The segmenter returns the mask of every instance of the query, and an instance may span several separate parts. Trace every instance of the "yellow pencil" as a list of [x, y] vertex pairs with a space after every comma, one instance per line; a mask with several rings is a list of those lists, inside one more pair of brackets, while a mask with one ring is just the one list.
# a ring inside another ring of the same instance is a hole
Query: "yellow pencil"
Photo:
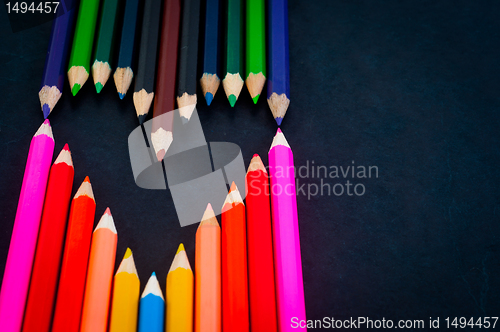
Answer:
[[166, 332], [193, 332], [193, 307], [194, 285], [194, 277], [183, 244], [181, 243], [174, 258], [173, 262], [167, 275], [166, 284]]
[[131, 249], [127, 248], [125, 255], [115, 275], [114, 280], [113, 300], [112, 305], [111, 318], [109, 332], [136, 332], [137, 328], [137, 318], [140, 289], [140, 284]]

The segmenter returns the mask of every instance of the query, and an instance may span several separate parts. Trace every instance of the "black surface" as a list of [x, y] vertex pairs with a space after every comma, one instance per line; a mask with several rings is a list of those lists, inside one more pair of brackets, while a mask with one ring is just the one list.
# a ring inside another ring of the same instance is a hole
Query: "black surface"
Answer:
[[[291, 85], [291, 105], [281, 127], [294, 151], [296, 166], [310, 164], [331, 166], [374, 165], [379, 168], [379, 178], [350, 180], [366, 185], [364, 196], [334, 196], [298, 197], [307, 316], [311, 319], [358, 317], [397, 319], [424, 319], [451, 316], [500, 316], [499, 221], [500, 217], [499, 162], [500, 126], [499, 115], [500, 3], [493, 1], [291, 1], [289, 5]], [[179, 242], [184, 242], [193, 266], [196, 224], [180, 229], [169, 191], [140, 190], [134, 183], [128, 157], [127, 136], [138, 125], [130, 93], [121, 102], [113, 89], [106, 89], [99, 95], [87, 84], [76, 97], [72, 97], [68, 86], [50, 118], [56, 140], [56, 156], [65, 143], [69, 143], [75, 165], [74, 192], [86, 175], [90, 176], [97, 203], [96, 221], [109, 205], [118, 229], [117, 265], [128, 246], [132, 247], [143, 288], [151, 272], [156, 271], [164, 290], [166, 275]], [[0, 88], [2, 95], [0, 125], [0, 219], [0, 271], [4, 269], [30, 139], [43, 120], [37, 95], [51, 24], [12, 34], [5, 11], [0, 11]], [[260, 153], [265, 163], [276, 125], [263, 98], [254, 106], [245, 88], [233, 110], [222, 92], [217, 93], [211, 108], [198, 102], [200, 118], [208, 141], [227, 141], [239, 144], [247, 166], [254, 153]], [[320, 183], [319, 178], [299, 180], [307, 184]], [[329, 183], [345, 183], [346, 179], [328, 179]]]

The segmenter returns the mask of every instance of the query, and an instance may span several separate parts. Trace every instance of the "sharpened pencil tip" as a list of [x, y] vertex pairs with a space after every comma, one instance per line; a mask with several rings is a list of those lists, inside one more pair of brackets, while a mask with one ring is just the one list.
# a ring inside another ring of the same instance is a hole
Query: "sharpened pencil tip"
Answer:
[[152, 278], [153, 276], [156, 277], [156, 273], [154, 271], [151, 276]]
[[90, 183], [89, 176], [86, 176], [84, 180], [84, 182]]
[[175, 253], [177, 254], [182, 251], [186, 251], [185, 250], [183, 243], [181, 243], [178, 248], [177, 252]]
[[69, 147], [68, 143], [66, 143], [63, 148], [63, 150], [70, 151], [69, 148]]
[[260, 94], [257, 94], [256, 96], [251, 99], [253, 100], [254, 104], [257, 104], [258, 100], [260, 96]]
[[123, 258], [124, 259], [125, 259], [129, 258], [132, 254], [132, 252], [130, 248], [127, 248], [126, 252]]
[[255, 154], [254, 153], [253, 158], [257, 157], [261, 157], [257, 154]]
[[279, 117], [275, 118], [275, 119], [279, 127], [281, 125], [283, 118], [282, 117]]
[[208, 106], [210, 106], [212, 101], [213, 101], [213, 97], [214, 97], [212, 93], [208, 92], [205, 94], [205, 98]]
[[112, 216], [111, 215], [110, 209], [108, 206], [104, 213], [105, 214]]
[[122, 101], [124, 99], [125, 95], [126, 94], [121, 93], [117, 93], [119, 94], [119, 97]]
[[75, 83], [71, 90], [72, 91], [72, 95], [75, 96], [76, 96], [76, 94], [80, 91], [81, 87], [81, 85], [76, 83], [76, 85]]
[[139, 115], [138, 118], [139, 124], [143, 125], [142, 124], [144, 123], [147, 116], [147, 114], [142, 114], [144, 115]]
[[45, 119], [43, 123], [43, 124], [50, 125], [50, 121], [47, 119]]
[[276, 135], [279, 133], [282, 133], [281, 129], [279, 128], [278, 127]]
[[43, 104], [42, 109], [43, 114], [45, 119], [48, 117], [51, 111], [50, 106], [47, 104]]
[[103, 85], [99, 82], [98, 81], [95, 85], [95, 86], [97, 93], [100, 93], [102, 91], [103, 87]]
[[231, 94], [228, 98], [229, 102], [232, 108], [233, 107], [234, 107], [235, 104], [237, 100], [236, 96], [233, 94]]

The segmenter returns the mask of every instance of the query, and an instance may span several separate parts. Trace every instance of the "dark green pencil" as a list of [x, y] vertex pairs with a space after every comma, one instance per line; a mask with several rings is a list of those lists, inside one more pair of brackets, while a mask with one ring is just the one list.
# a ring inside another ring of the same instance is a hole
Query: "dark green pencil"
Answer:
[[102, 7], [102, 9], [97, 37], [94, 60], [92, 67], [92, 74], [97, 93], [100, 93], [110, 76], [112, 70], [114, 45], [117, 33], [116, 33], [118, 6], [119, 0], [104, 0]]
[[244, 28], [243, 23], [243, 0], [228, 0], [227, 5], [226, 20], [227, 18], [226, 31], [225, 67], [226, 72], [223, 81], [223, 86], [227, 97], [232, 107], [234, 107], [244, 84], [242, 77], [244, 73], [243, 46], [243, 32]]

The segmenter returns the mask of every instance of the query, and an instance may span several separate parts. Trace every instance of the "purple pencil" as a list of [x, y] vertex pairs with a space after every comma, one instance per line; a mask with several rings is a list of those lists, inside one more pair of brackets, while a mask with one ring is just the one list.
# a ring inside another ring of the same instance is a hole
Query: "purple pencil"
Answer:
[[77, 4], [78, 0], [65, 0], [61, 1], [54, 19], [43, 75], [39, 95], [44, 118], [47, 118], [60, 98], [62, 94], [65, 78], [69, 51], [71, 43], [71, 38], [73, 34], [75, 14], [77, 10]]

